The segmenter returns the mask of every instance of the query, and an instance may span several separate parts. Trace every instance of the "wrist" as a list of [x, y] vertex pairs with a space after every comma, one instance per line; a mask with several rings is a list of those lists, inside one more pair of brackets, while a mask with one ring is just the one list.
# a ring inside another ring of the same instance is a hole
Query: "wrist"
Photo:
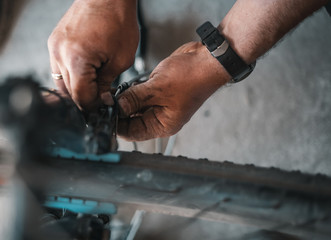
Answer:
[[226, 19], [221, 22], [221, 23], [217, 28], [222, 35], [226, 38], [228, 42], [231, 47], [236, 53], [246, 64], [250, 64], [257, 60], [257, 59], [260, 55], [255, 47], [253, 42], [250, 42], [249, 38], [247, 38], [243, 37], [238, 34], [239, 32], [240, 27], [237, 27], [233, 24], [226, 24]]
[[226, 38], [221, 34], [219, 30], [212, 25], [208, 20], [196, 29], [197, 34], [200, 36], [203, 46], [204, 44], [213, 57], [218, 60], [218, 61], [226, 70], [232, 78], [231, 83], [236, 83], [248, 77], [255, 67], [255, 61], [251, 64], [247, 64], [233, 49]]
[[203, 65], [201, 66], [200, 64], [199, 68], [203, 71], [205, 76], [204, 79], [209, 79], [206, 81], [208, 81], [216, 88], [218, 88], [229, 82], [232, 78], [230, 74], [228, 73], [224, 67], [216, 58], [212, 56], [208, 49], [201, 42], [197, 42], [197, 51], [198, 57]]
[[[260, 32], [256, 32], [252, 23], [256, 22], [256, 16], [247, 14], [241, 9], [255, 10], [254, 1], [242, 1], [238, 0], [234, 5], [229, 12], [224, 18], [217, 28], [222, 35], [227, 39], [229, 43], [232, 48], [237, 54], [246, 64], [250, 64], [254, 62], [270, 48], [271, 42], [274, 42], [272, 34], [267, 34]], [[259, 36], [264, 36], [263, 44], [260, 43], [257, 38], [262, 38]]]

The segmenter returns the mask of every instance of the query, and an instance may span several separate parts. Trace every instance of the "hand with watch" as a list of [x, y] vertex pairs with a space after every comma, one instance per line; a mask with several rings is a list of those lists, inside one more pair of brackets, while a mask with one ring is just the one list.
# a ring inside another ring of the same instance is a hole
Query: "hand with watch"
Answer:
[[208, 97], [212, 95], [218, 88], [227, 83], [240, 81], [247, 77], [254, 69], [255, 63], [248, 65], [236, 54], [227, 41], [211, 23], [207, 22], [197, 29], [198, 34], [201, 38], [203, 42], [191, 42], [179, 48], [155, 68], [147, 82], [130, 88], [120, 96], [119, 103], [122, 109], [122, 117], [119, 122], [119, 135], [127, 140], [139, 141], [157, 137], [164, 137], [172, 135], [179, 131], [190, 119]]
[[131, 87], [119, 96], [119, 102], [121, 109], [121, 114], [119, 122], [118, 134], [129, 141], [137, 141], [160, 137], [166, 137], [177, 133], [206, 100], [218, 89], [226, 83], [238, 82], [246, 78], [254, 69], [256, 59], [265, 53], [290, 30], [315, 11], [324, 6], [328, 1], [300, 0], [296, 1], [278, 0], [267, 1], [259, 0], [238, 0], [217, 28], [213, 27], [209, 21], [197, 28], [197, 32], [203, 42], [191, 42], [184, 45], [179, 48], [155, 68], [147, 82]]
[[[119, 99], [119, 103], [122, 108], [122, 118], [119, 122], [119, 135], [129, 140], [135, 141], [144, 140], [157, 137], [164, 137], [172, 135], [179, 131], [183, 126], [187, 122], [209, 96], [213, 94], [219, 87], [229, 82], [237, 82], [242, 80], [246, 77], [253, 71], [255, 64], [247, 65], [232, 49], [224, 37], [208, 21], [196, 30], [203, 42], [191, 42], [182, 46], [159, 64], [151, 74], [149, 79], [146, 83], [134, 86], [122, 94]], [[142, 108], [146, 110], [141, 113]]]

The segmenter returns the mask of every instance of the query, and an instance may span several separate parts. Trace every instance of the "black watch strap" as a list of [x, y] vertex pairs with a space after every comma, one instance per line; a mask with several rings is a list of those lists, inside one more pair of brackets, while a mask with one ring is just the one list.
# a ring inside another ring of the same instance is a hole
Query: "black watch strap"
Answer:
[[206, 22], [198, 28], [197, 28], [196, 32], [200, 37], [203, 43], [215, 58], [223, 65], [226, 70], [232, 77], [232, 82], [238, 82], [246, 78], [253, 70], [255, 66], [255, 61], [253, 64], [247, 65], [236, 53], [231, 47], [228, 42], [210, 22]]

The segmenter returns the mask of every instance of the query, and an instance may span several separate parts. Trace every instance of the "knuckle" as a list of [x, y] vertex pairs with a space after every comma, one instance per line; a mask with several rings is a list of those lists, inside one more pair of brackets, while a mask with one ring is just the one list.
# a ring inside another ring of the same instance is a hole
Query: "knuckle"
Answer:
[[163, 128], [162, 135], [163, 133], [163, 137], [168, 137], [173, 135], [177, 133], [178, 132], [176, 128], [174, 126], [170, 125], [165, 125]]
[[94, 67], [88, 64], [88, 58], [84, 57], [82, 52], [78, 50], [70, 49], [69, 48], [66, 52], [65, 60], [65, 64], [70, 72], [71, 72], [73, 76], [85, 76], [88, 78], [93, 78], [93, 80], [96, 76], [96, 73]]
[[131, 56], [125, 56], [121, 58], [118, 61], [118, 65], [117, 63], [118, 67], [117, 67], [120, 73], [121, 72], [122, 72], [126, 70], [134, 64], [135, 58], [136, 57], [129, 55]]
[[48, 38], [47, 43], [47, 45], [50, 50], [58, 47], [59, 45], [60, 39], [62, 38], [58, 37], [58, 35], [57, 34], [53, 32]]
[[48, 39], [47, 44], [48, 46], [48, 50], [50, 54], [50, 57], [55, 59], [57, 61], [61, 60], [60, 59], [60, 50], [59, 52], [60, 46], [60, 40], [55, 37], [52, 34]]
[[78, 55], [72, 50], [68, 49], [68, 51], [66, 53], [66, 64], [70, 71], [75, 73], [79, 73], [76, 71], [80, 70], [79, 65], [80, 62], [79, 55]]
[[172, 119], [166, 118], [166, 120], [162, 122], [161, 122], [163, 127], [163, 131], [164, 137], [168, 137], [173, 135], [180, 131], [183, 125], [183, 121], [178, 118], [174, 117], [176, 118], [170, 118]]
[[181, 127], [179, 126], [178, 125], [178, 121], [175, 121], [171, 118], [166, 117], [160, 108], [154, 108], [154, 115], [156, 123], [157, 129], [156, 129], [160, 136], [161, 137], [168, 137], [172, 135], [173, 135], [179, 131]]
[[55, 42], [53, 34], [52, 34], [48, 37], [47, 44], [49, 50], [53, 48]]
[[133, 57], [129, 57], [126, 62], [126, 64], [124, 64], [124, 68], [127, 69], [134, 64], [135, 60], [135, 58]]

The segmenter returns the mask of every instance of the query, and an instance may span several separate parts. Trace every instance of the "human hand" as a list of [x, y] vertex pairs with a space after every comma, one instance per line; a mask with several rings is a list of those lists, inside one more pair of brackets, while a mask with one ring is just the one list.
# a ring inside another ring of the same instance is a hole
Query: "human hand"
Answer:
[[101, 101], [99, 96], [104, 92], [109, 91], [111, 83], [118, 75], [133, 64], [135, 52], [139, 41], [139, 33], [136, 14], [136, 0], [117, 1], [115, 0], [100, 0], [96, 1], [80, 0], [75, 0], [73, 4], [58, 24], [49, 38], [48, 43], [50, 57], [50, 61], [52, 72], [63, 76], [63, 79], [55, 80], [56, 85], [63, 91], [69, 93], [75, 103], [82, 109], [90, 111], [95, 109]]
[[177, 49], [174, 53], [160, 63], [151, 74], [150, 78], [147, 82], [133, 86], [120, 95], [119, 100], [119, 104], [121, 108], [122, 116], [119, 121], [118, 134], [129, 141], [140, 141], [158, 137], [164, 137], [172, 135], [179, 131], [190, 119], [207, 98], [211, 95], [221, 86], [228, 82], [231, 78], [222, 66], [201, 43], [195, 42], [190, 42]]

